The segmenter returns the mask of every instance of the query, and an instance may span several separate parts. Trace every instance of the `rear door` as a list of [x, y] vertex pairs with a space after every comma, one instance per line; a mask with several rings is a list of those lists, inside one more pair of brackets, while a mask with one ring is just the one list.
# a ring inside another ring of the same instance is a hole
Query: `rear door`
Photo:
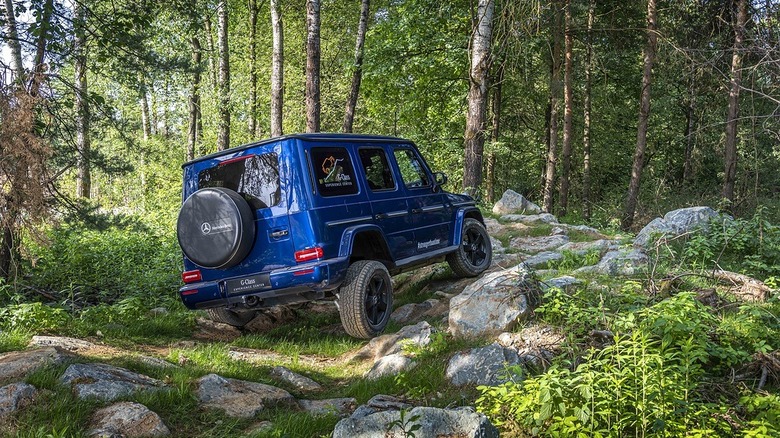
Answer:
[[414, 230], [416, 244], [414, 249], [416, 254], [420, 255], [441, 249], [449, 245], [450, 227], [450, 213], [444, 202], [444, 196], [441, 190], [434, 191], [433, 179], [424, 162], [416, 150], [409, 145], [401, 145], [393, 147], [393, 154], [396, 164], [407, 194], [407, 202], [411, 215], [411, 224]]

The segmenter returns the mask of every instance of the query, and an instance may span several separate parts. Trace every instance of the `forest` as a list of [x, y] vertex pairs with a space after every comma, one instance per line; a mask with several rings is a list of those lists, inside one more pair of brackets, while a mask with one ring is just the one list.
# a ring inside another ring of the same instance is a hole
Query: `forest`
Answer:
[[[709, 206], [734, 218], [734, 227], [679, 242], [655, 262], [686, 274], [724, 268], [757, 278], [776, 291], [765, 305], [728, 305], [711, 315], [684, 295], [704, 284], [674, 282], [681, 294], [671, 297], [648, 292], [666, 272], [609, 285], [622, 299], [589, 290], [569, 296], [553, 289], [539, 313], [543, 321], [571, 330], [571, 349], [549, 372], [529, 381], [529, 391], [553, 382], [559, 393], [584, 357], [607, 369], [578, 337], [596, 320], [615, 332], [652, 333], [652, 321], [679, 321], [674, 342], [694, 342], [682, 335], [686, 330], [725, 344], [687, 345], [702, 355], [687, 364], [702, 384], [726, 382], [728, 373], [749, 370], [754, 385], [723, 399], [685, 379], [684, 398], [692, 409], [660, 426], [642, 419], [601, 432], [602, 436], [697, 434], [768, 436], [778, 433], [780, 357], [773, 337], [780, 332], [780, 228], [780, 101], [780, 3], [776, 0], [352, 0], [5, 0], [0, 7], [0, 209], [0, 352], [23, 349], [35, 333], [101, 338], [111, 346], [173, 345], [194, 330], [197, 314], [184, 310], [176, 295], [183, 266], [174, 228], [182, 196], [181, 165], [194, 158], [262, 139], [303, 132], [345, 132], [398, 136], [415, 142], [433, 170], [448, 174], [447, 191], [472, 194], [486, 215], [507, 188], [522, 194], [565, 223], [589, 225], [624, 243], [652, 219], [681, 207]], [[554, 409], [514, 388], [472, 390], [466, 402], [451, 388], [436, 403], [431, 398], [430, 375], [402, 375], [379, 384], [402, 386], [408, 396], [436, 404], [482, 402], [480, 409], [508, 435], [573, 435], [577, 424], [592, 425], [584, 411], [529, 419], [505, 409]], [[322, 337], [304, 321], [293, 329], [241, 338], [236, 346], [280, 349], [294, 355], [321, 349], [336, 357], [360, 345], [336, 334]], [[15, 436], [81, 436], [72, 419], [85, 419], [96, 404], [59, 402], [49, 395], [56, 421], [48, 427], [45, 410], [32, 411], [12, 426]], [[178, 393], [148, 403], [191, 402], [185, 382], [210, 370], [208, 360], [227, 361], [224, 346], [172, 348], [167, 358], [197, 364], [173, 376]], [[182, 436], [236, 436], [247, 422], [218, 423], [207, 414], [189, 426], [181, 412], [161, 407]], [[335, 419], [303, 422], [275, 411], [276, 437], [288, 428], [304, 427], [289, 436], [320, 436], [332, 429]], [[433, 350], [419, 353], [430, 365], [468, 345], [438, 339]], [[629, 335], [610, 346], [633, 352], [658, 345]], [[328, 390], [364, 402], [373, 388], [354, 382], [344, 390]], [[267, 380], [266, 372], [224, 365], [234, 376]], [[29, 378], [60, 395], [52, 376], [44, 371]], [[148, 318], [148, 311], [163, 306], [171, 312], [156, 322]], [[559, 270], [578, 268], [585, 259], [572, 257]], [[667, 332], [659, 355], [668, 354]]]

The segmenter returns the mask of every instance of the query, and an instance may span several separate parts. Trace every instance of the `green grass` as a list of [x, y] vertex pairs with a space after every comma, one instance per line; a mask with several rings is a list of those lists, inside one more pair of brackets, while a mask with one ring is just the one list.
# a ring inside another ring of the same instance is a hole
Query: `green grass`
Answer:
[[33, 334], [26, 329], [13, 329], [9, 330], [0, 330], [0, 353], [11, 351], [22, 350], [27, 346]]

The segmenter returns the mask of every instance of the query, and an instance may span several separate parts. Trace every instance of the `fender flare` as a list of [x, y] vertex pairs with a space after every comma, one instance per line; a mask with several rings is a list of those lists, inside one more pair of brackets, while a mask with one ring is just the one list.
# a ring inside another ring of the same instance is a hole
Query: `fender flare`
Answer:
[[346, 228], [342, 234], [339, 250], [339, 258], [347, 258], [351, 257], [355, 238], [360, 234], [366, 232], [378, 233], [381, 238], [380, 243], [382, 245], [382, 249], [387, 256], [387, 260], [394, 265], [395, 260], [393, 259], [385, 236], [380, 227], [374, 224], [366, 224], [362, 225], [358, 225]]
[[471, 217], [475, 218], [484, 225], [484, 219], [480, 210], [474, 206], [470, 206], [458, 208], [455, 214], [455, 223], [453, 241], [453, 245], [458, 246], [461, 244], [462, 236], [463, 224], [466, 218]]

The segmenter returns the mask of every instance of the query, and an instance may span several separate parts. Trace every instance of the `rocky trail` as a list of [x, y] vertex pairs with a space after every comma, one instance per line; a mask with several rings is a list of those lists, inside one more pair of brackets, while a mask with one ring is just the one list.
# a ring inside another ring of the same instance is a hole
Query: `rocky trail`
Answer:
[[[275, 350], [247, 348], [235, 345], [242, 337], [288, 324], [297, 318], [295, 309], [277, 308], [262, 314], [244, 331], [198, 317], [196, 330], [191, 337], [166, 346], [137, 344], [128, 349], [102, 344], [99, 339], [79, 339], [41, 334], [32, 338], [27, 349], [0, 354], [0, 432], [13, 434], [16, 416], [41, 400], [43, 390], [28, 382], [28, 377], [43, 370], [57, 370], [56, 384], [69, 389], [76, 398], [96, 402], [88, 424], [74, 426], [88, 437], [187, 436], [188, 432], [171, 428], [165, 419], [142, 403], [150, 393], [181, 390], [181, 384], [193, 392], [198, 410], [218, 412], [226, 418], [253, 419], [269, 409], [339, 417], [331, 436], [336, 437], [404, 436], [412, 423], [418, 426], [416, 436], [498, 437], [497, 429], [465, 399], [461, 406], [426, 407], [403, 391], [390, 394], [373, 394], [360, 404], [356, 397], [329, 397], [342, 383], [337, 379], [319, 379], [318, 369], [347, 368], [369, 381], [399, 375], [422, 365], [425, 348], [457, 341], [465, 346], [438, 365], [454, 389], [497, 384], [507, 379], [507, 365], [542, 370], [557, 355], [566, 335], [556, 328], [535, 323], [534, 310], [549, 287], [565, 290], [602, 276], [649, 278], [658, 241], [696, 232], [704, 232], [712, 219], [729, 220], [706, 206], [676, 210], [651, 222], [635, 238], [607, 233], [587, 226], [564, 224], [510, 190], [492, 210], [498, 219], [486, 218], [494, 253], [494, 265], [477, 279], [453, 279], [443, 263], [394, 277], [396, 295], [402, 297], [408, 294], [427, 298], [398, 306], [391, 317], [393, 330], [339, 356], [311, 354], [288, 355]], [[140, 369], [155, 370], [157, 376], [189, 367], [200, 370], [187, 355], [190, 349], [211, 345], [225, 346], [228, 360], [267, 368], [272, 384], [232, 378], [208, 371], [186, 382], [154, 377], [113, 364], [116, 358], [130, 358]], [[769, 289], [762, 283], [723, 273], [725, 285], [747, 300], [765, 300]], [[261, 436], [275, 427], [271, 421], [259, 421], [243, 431], [246, 436]], [[308, 307], [304, 312], [334, 316], [337, 311], [333, 302], [320, 302]], [[558, 269], [574, 260], [578, 266], [559, 276]], [[608, 341], [609, 333], [592, 333], [595, 341]], [[339, 324], [321, 328], [324, 333], [339, 333]]]

